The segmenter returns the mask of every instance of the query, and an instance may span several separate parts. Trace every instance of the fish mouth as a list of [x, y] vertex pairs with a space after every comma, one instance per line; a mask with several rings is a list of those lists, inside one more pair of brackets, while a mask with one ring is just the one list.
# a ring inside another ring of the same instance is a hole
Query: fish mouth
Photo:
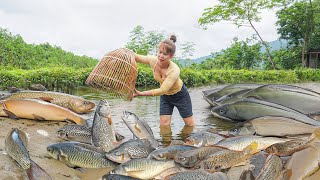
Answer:
[[215, 112], [211, 111], [211, 112], [213, 115], [214, 116], [221, 119], [230, 121], [234, 121], [231, 119], [220, 115]]

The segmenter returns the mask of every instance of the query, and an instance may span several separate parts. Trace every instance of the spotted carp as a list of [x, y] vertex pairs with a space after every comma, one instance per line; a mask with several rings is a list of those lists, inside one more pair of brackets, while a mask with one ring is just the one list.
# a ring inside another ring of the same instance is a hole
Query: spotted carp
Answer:
[[67, 109], [51, 103], [46, 102], [41, 100], [33, 99], [8, 99], [6, 100], [1, 100], [0, 103], [0, 116], [6, 116], [10, 118], [16, 119], [23, 118], [28, 119], [43, 120], [64, 121], [66, 120], [75, 122], [77, 124], [84, 124], [85, 122], [83, 118], [77, 114]]
[[39, 179], [50, 180], [51, 178], [42, 168], [33, 161], [31, 159], [28, 150], [26, 149], [28, 141], [28, 140], [27, 136], [25, 132], [16, 128], [13, 128], [8, 134], [5, 139], [5, 149], [8, 155], [17, 162], [17, 163], [22, 169], [26, 170], [29, 179]]
[[92, 112], [95, 105], [94, 103], [77, 96], [72, 95], [64, 93], [48, 91], [21, 91], [14, 93], [3, 98], [4, 99], [39, 99], [55, 104], [59, 106], [64, 107], [73, 111], [80, 114], [85, 113]]

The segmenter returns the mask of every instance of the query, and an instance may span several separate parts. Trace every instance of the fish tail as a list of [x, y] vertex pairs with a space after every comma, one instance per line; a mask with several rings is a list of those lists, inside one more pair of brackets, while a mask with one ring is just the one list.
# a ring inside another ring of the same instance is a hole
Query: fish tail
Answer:
[[31, 159], [31, 168], [27, 169], [27, 174], [30, 180], [35, 180], [39, 179], [44, 180], [52, 180], [52, 179], [48, 173], [33, 161]]

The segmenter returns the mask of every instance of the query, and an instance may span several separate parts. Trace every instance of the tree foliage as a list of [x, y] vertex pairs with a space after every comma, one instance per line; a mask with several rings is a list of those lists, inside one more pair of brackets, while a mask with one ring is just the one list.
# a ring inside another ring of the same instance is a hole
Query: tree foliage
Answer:
[[215, 54], [215, 57], [212, 59], [208, 59], [200, 64], [200, 69], [211, 69], [215, 68], [218, 69], [222, 68], [227, 69], [253, 69], [258, 68], [259, 65], [261, 61], [261, 55], [260, 51], [261, 45], [260, 43], [250, 45], [250, 40], [242, 41], [235, 40], [230, 47], [224, 50], [223, 50], [219, 53]]
[[48, 43], [37, 45], [31, 44], [27, 44], [20, 35], [12, 35], [8, 30], [0, 28], [0, 63], [2, 66], [6, 66], [6, 68], [34, 69], [38, 68], [49, 67], [65, 66], [74, 68], [78, 69], [79, 68], [94, 67], [98, 61], [96, 59], [85, 56], [77, 56], [70, 52], [67, 52], [57, 46], [52, 46]]
[[149, 31], [145, 32], [144, 28], [142, 26], [138, 25], [130, 32], [130, 38], [125, 47], [139, 54], [144, 55], [150, 54], [155, 54], [157, 49], [157, 45], [165, 38], [164, 33], [155, 31]]
[[238, 27], [243, 26], [248, 26], [252, 28], [256, 33], [260, 39], [262, 43], [266, 46], [267, 52], [269, 56], [270, 63], [273, 64], [272, 57], [270, 53], [269, 48], [262, 38], [261, 36], [253, 24], [253, 22], [259, 22], [261, 19], [260, 14], [262, 10], [266, 9], [270, 9], [276, 6], [284, 3], [284, 0], [219, 0], [219, 3], [213, 7], [207, 8], [204, 11], [201, 18], [199, 18], [199, 23], [205, 27], [206, 25], [222, 21], [229, 21], [238, 26]]

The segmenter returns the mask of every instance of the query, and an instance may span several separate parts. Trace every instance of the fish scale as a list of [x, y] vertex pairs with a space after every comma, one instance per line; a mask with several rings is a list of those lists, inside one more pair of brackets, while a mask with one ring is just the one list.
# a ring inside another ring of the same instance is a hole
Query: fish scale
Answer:
[[102, 100], [97, 107], [94, 117], [93, 121], [92, 130], [92, 141], [95, 146], [98, 147], [102, 148], [105, 152], [109, 152], [111, 150], [115, 148], [115, 146], [114, 142], [116, 142], [115, 133], [111, 124], [107, 124], [110, 123], [110, 119], [108, 119], [104, 113], [108, 113], [110, 110], [110, 108], [107, 102], [107, 101]]
[[60, 106], [70, 109], [75, 112], [78, 113], [85, 113], [90, 112], [92, 108], [94, 108], [95, 104], [80, 97], [64, 93], [56, 92], [52, 92], [48, 91], [44, 92], [40, 91], [20, 91], [16, 93], [14, 93], [3, 98], [4, 99], [9, 99], [30, 98], [34, 98], [39, 99], [39, 98], [57, 105]]
[[129, 176], [142, 179], [149, 179], [170, 168], [172, 168], [176, 166], [174, 162], [175, 161], [166, 161], [168, 160], [163, 161], [159, 161], [154, 159], [145, 158], [141, 158], [139, 159], [133, 159], [127, 162], [120, 165], [110, 172], [112, 174], [117, 174]]
[[80, 143], [71, 143], [67, 142], [69, 143], [61, 143], [55, 144], [48, 146], [47, 150], [49, 155], [54, 158], [57, 159], [61, 158], [65, 160], [70, 164], [75, 166], [87, 168], [93, 168], [112, 167], [116, 167], [118, 164], [106, 158], [103, 153], [98, 152], [82, 147]]
[[26, 134], [22, 131], [15, 128], [13, 128], [10, 133], [6, 136], [5, 143], [5, 149], [6, 151], [10, 156], [11, 157], [18, 162], [19, 165], [24, 169], [29, 169], [31, 166], [31, 160], [27, 149], [26, 148], [27, 142], [27, 138]]

